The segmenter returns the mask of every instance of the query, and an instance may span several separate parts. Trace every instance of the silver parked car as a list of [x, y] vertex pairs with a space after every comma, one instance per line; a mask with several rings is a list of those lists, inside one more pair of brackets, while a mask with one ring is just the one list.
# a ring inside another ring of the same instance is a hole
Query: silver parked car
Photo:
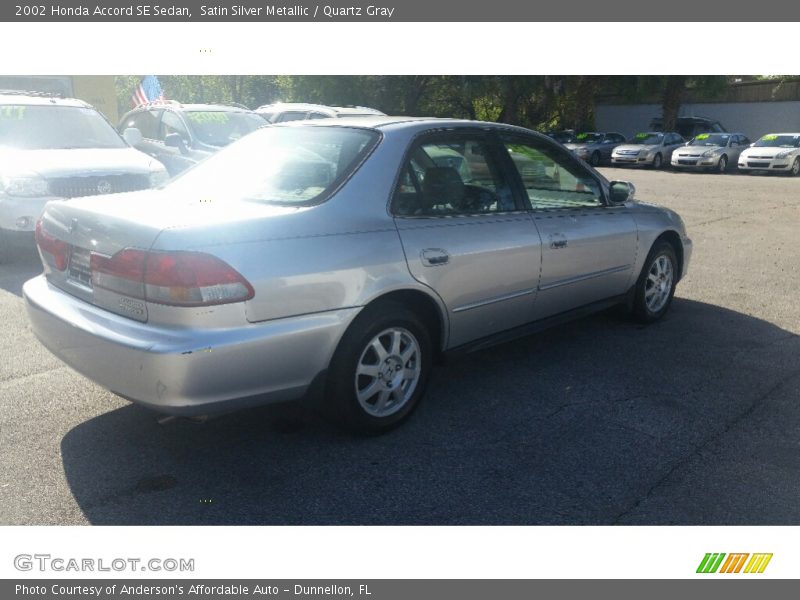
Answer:
[[145, 189], [163, 183], [169, 176], [161, 163], [130, 147], [99, 112], [83, 101], [30, 92], [0, 91], [0, 262], [9, 257], [15, 245], [33, 245], [34, 227], [46, 203], [51, 200]]
[[672, 132], [642, 132], [636, 134], [625, 144], [616, 147], [612, 153], [611, 163], [615, 166], [650, 166], [655, 169], [660, 169], [665, 164], [669, 164], [673, 151], [686, 142], [679, 134]]
[[372, 108], [360, 106], [332, 106], [304, 103], [286, 103], [281, 102], [272, 104], [259, 106], [254, 111], [269, 123], [273, 124], [299, 120], [308, 120], [332, 118], [378, 116], [386, 116], [383, 112]]
[[353, 429], [383, 431], [407, 417], [421, 398], [437, 355], [479, 348], [619, 303], [627, 303], [638, 319], [648, 322], [664, 316], [693, 250], [680, 217], [670, 210], [633, 201], [633, 185], [608, 181], [547, 137], [518, 127], [472, 121], [379, 117], [296, 122], [258, 130], [157, 190], [139, 193], [136, 202], [96, 198], [48, 205], [37, 231], [44, 274], [25, 283], [24, 294], [33, 331], [52, 352], [84, 375], [124, 397], [166, 413], [194, 415], [313, 395], [325, 398], [325, 408]]
[[751, 142], [743, 133], [703, 133], [697, 135], [684, 146], [675, 150], [672, 155], [671, 165], [677, 169], [711, 170], [721, 173], [727, 173], [731, 165], [735, 166], [742, 151], [749, 146]]
[[610, 161], [613, 150], [618, 146], [626, 142], [625, 138], [622, 134], [614, 132], [582, 132], [577, 135], [574, 142], [566, 143], [564, 146], [571, 150], [579, 157], [593, 166], [599, 166], [601, 163]]

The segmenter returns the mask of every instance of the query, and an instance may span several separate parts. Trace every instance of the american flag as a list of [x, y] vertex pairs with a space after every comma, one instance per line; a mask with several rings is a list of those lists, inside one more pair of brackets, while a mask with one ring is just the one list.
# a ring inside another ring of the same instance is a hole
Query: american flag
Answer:
[[165, 97], [157, 76], [153, 75], [148, 75], [143, 78], [138, 86], [134, 91], [131, 99], [134, 107], [151, 102], [160, 101], [164, 101]]

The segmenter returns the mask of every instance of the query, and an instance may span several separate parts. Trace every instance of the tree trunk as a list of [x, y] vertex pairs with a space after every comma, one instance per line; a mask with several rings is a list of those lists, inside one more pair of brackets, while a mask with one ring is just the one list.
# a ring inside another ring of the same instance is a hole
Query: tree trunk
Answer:
[[663, 130], [666, 132], [675, 131], [676, 126], [686, 84], [687, 76], [675, 75], [673, 76], [667, 76], [664, 88], [662, 108], [663, 113]]
[[586, 131], [594, 129], [594, 98], [597, 86], [597, 78], [593, 76], [578, 76], [576, 84], [576, 90], [574, 116], [572, 120], [572, 125], [575, 131]]

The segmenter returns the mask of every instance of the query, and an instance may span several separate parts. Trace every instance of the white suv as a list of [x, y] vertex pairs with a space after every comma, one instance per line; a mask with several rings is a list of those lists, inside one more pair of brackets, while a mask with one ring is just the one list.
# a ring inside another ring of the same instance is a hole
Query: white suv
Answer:
[[84, 196], [139, 190], [156, 186], [167, 180], [167, 172], [161, 163], [130, 147], [99, 112], [83, 101], [27, 92], [0, 91], [0, 262], [7, 260], [16, 241], [33, 245], [33, 233], [38, 219], [48, 201]]

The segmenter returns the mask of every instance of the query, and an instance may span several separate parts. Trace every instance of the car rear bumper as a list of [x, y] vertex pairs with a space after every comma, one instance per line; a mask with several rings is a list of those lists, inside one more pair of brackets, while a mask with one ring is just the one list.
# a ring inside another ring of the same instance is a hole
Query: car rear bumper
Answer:
[[48, 283], [43, 275], [26, 282], [23, 292], [32, 329], [41, 342], [55, 355], [77, 371], [120, 396], [168, 414], [195, 415], [225, 412], [246, 406], [297, 399], [305, 395], [316, 378], [326, 370], [340, 337], [360, 309], [352, 308], [220, 329], [168, 328], [130, 320], [93, 306], [66, 293]]

